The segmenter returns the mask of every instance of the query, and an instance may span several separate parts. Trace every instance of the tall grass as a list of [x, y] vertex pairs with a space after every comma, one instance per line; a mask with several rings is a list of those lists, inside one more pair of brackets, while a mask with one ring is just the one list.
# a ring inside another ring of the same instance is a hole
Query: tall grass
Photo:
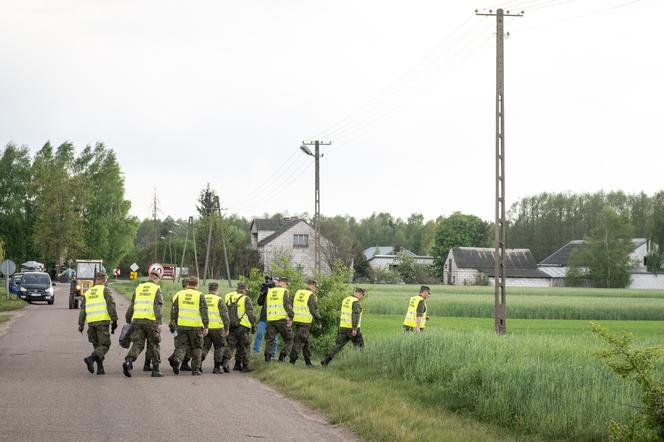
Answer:
[[[549, 439], [594, 440], [607, 438], [606, 424], [609, 419], [623, 420], [629, 415], [632, 405], [638, 403], [638, 392], [620, 380], [590, 354], [601, 345], [590, 336], [562, 336], [516, 335], [497, 337], [491, 333], [475, 332], [459, 332], [438, 330], [424, 335], [392, 334], [372, 343], [361, 352], [345, 351], [335, 363], [345, 376], [358, 379], [374, 376], [402, 380], [427, 388], [432, 392], [423, 399], [422, 406], [441, 405], [453, 410], [466, 412], [482, 420], [499, 424], [525, 434], [536, 434]], [[426, 403], [433, 400], [439, 404]]]
[[[516, 288], [509, 288], [507, 304], [509, 318], [528, 319], [571, 319], [616, 320], [664, 320], [664, 292], [660, 291], [581, 289], [554, 288], [550, 289]], [[494, 302], [493, 287], [467, 287], [433, 286], [431, 296], [427, 301], [429, 316], [486, 317], [494, 317]], [[369, 312], [379, 314], [405, 314], [409, 297], [418, 292], [416, 286], [378, 285], [369, 287], [369, 295], [364, 302]]]

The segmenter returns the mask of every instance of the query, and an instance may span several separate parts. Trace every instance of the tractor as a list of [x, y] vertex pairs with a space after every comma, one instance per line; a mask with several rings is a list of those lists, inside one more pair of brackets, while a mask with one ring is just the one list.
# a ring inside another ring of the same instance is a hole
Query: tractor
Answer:
[[74, 275], [71, 281], [69, 299], [69, 309], [75, 309], [79, 308], [80, 302], [83, 298], [83, 294], [95, 284], [95, 277], [98, 272], [105, 271], [102, 260], [79, 259], [74, 262]]

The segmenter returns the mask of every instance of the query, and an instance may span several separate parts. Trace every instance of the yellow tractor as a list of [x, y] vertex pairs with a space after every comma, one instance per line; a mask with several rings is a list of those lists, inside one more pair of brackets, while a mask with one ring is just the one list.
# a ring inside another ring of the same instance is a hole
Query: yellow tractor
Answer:
[[70, 284], [69, 309], [75, 309], [79, 308], [80, 302], [83, 298], [83, 294], [94, 285], [96, 273], [105, 271], [102, 260], [76, 260], [74, 266], [74, 274]]

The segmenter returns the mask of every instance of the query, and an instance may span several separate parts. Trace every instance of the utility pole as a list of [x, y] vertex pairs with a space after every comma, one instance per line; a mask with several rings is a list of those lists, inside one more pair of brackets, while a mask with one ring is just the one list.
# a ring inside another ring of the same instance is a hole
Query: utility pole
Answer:
[[495, 158], [496, 176], [495, 199], [495, 250], [494, 254], [495, 268], [495, 330], [498, 335], [504, 335], [506, 331], [506, 304], [505, 271], [504, 259], [506, 246], [505, 225], [505, 133], [504, 92], [504, 16], [519, 17], [523, 16], [523, 11], [513, 14], [500, 8], [494, 12], [490, 9], [488, 13], [475, 11], [476, 15], [485, 16], [495, 16], [497, 25], [496, 32], [496, 137]]
[[[320, 236], [320, 169], [319, 164], [321, 155], [320, 154], [320, 145], [331, 145], [331, 142], [323, 142], [316, 140], [308, 143], [303, 142], [301, 148], [306, 154], [315, 157], [315, 213], [314, 218], [315, 240], [315, 268], [317, 272], [320, 272], [321, 257]], [[312, 145], [315, 147], [315, 152], [312, 154], [308, 147]]]
[[[188, 239], [189, 232], [189, 228], [187, 228], [186, 231], [185, 236], [185, 240], [181, 259], [180, 272], [180, 281], [182, 278], [182, 271], [184, 264], [185, 257]], [[189, 217], [188, 223], [188, 227], [192, 225], [193, 223], [193, 217]]]
[[209, 260], [211, 244], [212, 232], [212, 208], [208, 213], [208, 217], [209, 229], [207, 243], [206, 254], [205, 259], [203, 279], [204, 281], [204, 286], [208, 285], [207, 284], [207, 280]]
[[216, 196], [215, 199], [218, 212], [220, 218], [221, 228], [222, 243], [224, 255], [226, 271], [227, 280], [229, 288], [232, 288], [227, 252], [223, 223], [223, 218], [221, 212], [220, 201], [218, 196]]
[[153, 263], [157, 263], [158, 243], [157, 215], [157, 199], [156, 188], [154, 188], [154, 193], [152, 209], [153, 225], [154, 248]]
[[199, 267], [197, 254], [196, 235], [196, 227], [192, 216], [191, 218], [190, 216], [189, 221], [192, 226], [193, 247], [194, 251], [194, 258], [197, 278], [199, 278]]

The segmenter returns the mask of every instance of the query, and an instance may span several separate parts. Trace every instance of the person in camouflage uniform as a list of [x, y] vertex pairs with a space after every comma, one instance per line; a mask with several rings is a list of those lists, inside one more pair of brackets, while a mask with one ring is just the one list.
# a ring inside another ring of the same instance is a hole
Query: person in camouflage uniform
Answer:
[[[110, 347], [111, 343], [110, 334], [114, 333], [117, 326], [117, 322], [118, 318], [115, 305], [110, 288], [106, 287], [107, 277], [106, 273], [100, 272], [95, 275], [95, 285], [84, 293], [83, 303], [79, 314], [78, 327], [79, 332], [83, 332], [85, 323], [88, 322], [88, 340], [93, 345], [93, 350], [92, 354], [84, 359], [86, 367], [90, 373], [94, 373], [94, 363], [97, 362], [97, 375], [105, 375], [105, 370], [103, 364], [104, 358]], [[111, 327], [111, 331], [109, 335], [109, 323]]]
[[268, 323], [266, 333], [266, 341], [264, 351], [265, 362], [269, 363], [272, 358], [272, 351], [276, 336], [280, 335], [283, 341], [283, 345], [279, 355], [278, 362], [283, 362], [286, 356], [290, 353], [293, 340], [293, 336], [291, 327], [294, 314], [292, 306], [292, 300], [287, 290], [288, 284], [288, 279], [284, 277], [279, 277], [276, 282], [276, 287], [269, 289], [266, 300], [267, 312], [267, 319]]
[[187, 289], [181, 291], [176, 294], [177, 302], [173, 302], [171, 309], [171, 318], [170, 329], [173, 334], [177, 331], [175, 339], [175, 353], [168, 359], [175, 375], [179, 374], [179, 367], [188, 347], [191, 349], [192, 363], [192, 375], [197, 376], [202, 374], [201, 366], [203, 339], [208, 333], [208, 326], [209, 322], [207, 304], [204, 296], [200, 291], [196, 290], [198, 286], [198, 277], [190, 276], [187, 281]]
[[243, 372], [254, 371], [250, 364], [250, 357], [251, 333], [255, 331], [256, 317], [251, 299], [247, 294], [247, 288], [246, 283], [242, 282], [238, 284], [238, 289], [227, 299], [226, 304], [229, 309], [230, 327], [228, 338], [228, 355], [235, 353], [236, 365]]
[[428, 320], [426, 300], [430, 295], [430, 288], [427, 286], [421, 286], [419, 294], [410, 298], [407, 312], [403, 324], [404, 331], [409, 332], [414, 332], [418, 333], [424, 331]]
[[163, 297], [159, 284], [161, 276], [158, 271], [153, 271], [148, 276], [149, 280], [137, 286], [125, 316], [127, 322], [132, 324], [131, 341], [131, 347], [123, 365], [123, 372], [125, 376], [130, 377], [133, 364], [143, 350], [145, 345], [150, 346], [151, 356], [152, 377], [162, 377], [159, 369], [160, 361], [160, 333], [162, 322]]
[[356, 288], [354, 294], [344, 299], [341, 308], [340, 324], [337, 335], [334, 347], [329, 352], [323, 361], [322, 360], [320, 365], [327, 366], [338, 352], [350, 341], [352, 342], [355, 347], [364, 348], [364, 342], [362, 334], [360, 330], [362, 315], [362, 307], [360, 302], [364, 297], [366, 291], [362, 288]]
[[294, 365], [298, 357], [301, 352], [307, 366], [312, 366], [311, 359], [311, 353], [309, 347], [309, 339], [311, 327], [314, 320], [320, 328], [322, 319], [318, 309], [316, 293], [317, 287], [317, 282], [313, 280], [309, 280], [307, 284], [307, 289], [298, 290], [295, 294], [293, 300], [293, 307], [294, 313], [293, 324], [295, 328], [295, 333], [292, 350], [290, 353], [290, 363]]
[[[179, 368], [179, 371], [187, 371], [191, 372], [192, 370], [190, 365], [191, 357], [191, 348], [187, 345], [186, 351]], [[187, 287], [187, 277], [181, 281], [183, 291]], [[172, 303], [175, 303], [177, 299], [177, 294], [172, 298]], [[169, 360], [174, 357], [174, 351]]]
[[219, 284], [215, 282], [211, 282], [208, 287], [208, 292], [205, 296], [208, 309], [209, 325], [209, 330], [208, 335], [204, 338], [202, 358], [203, 361], [214, 344], [214, 366], [213, 373], [218, 374], [222, 373], [221, 368], [223, 363], [224, 372], [229, 372], [228, 360], [224, 360], [225, 350], [227, 337], [229, 333], [229, 319], [227, 307], [222, 297], [218, 296]]

